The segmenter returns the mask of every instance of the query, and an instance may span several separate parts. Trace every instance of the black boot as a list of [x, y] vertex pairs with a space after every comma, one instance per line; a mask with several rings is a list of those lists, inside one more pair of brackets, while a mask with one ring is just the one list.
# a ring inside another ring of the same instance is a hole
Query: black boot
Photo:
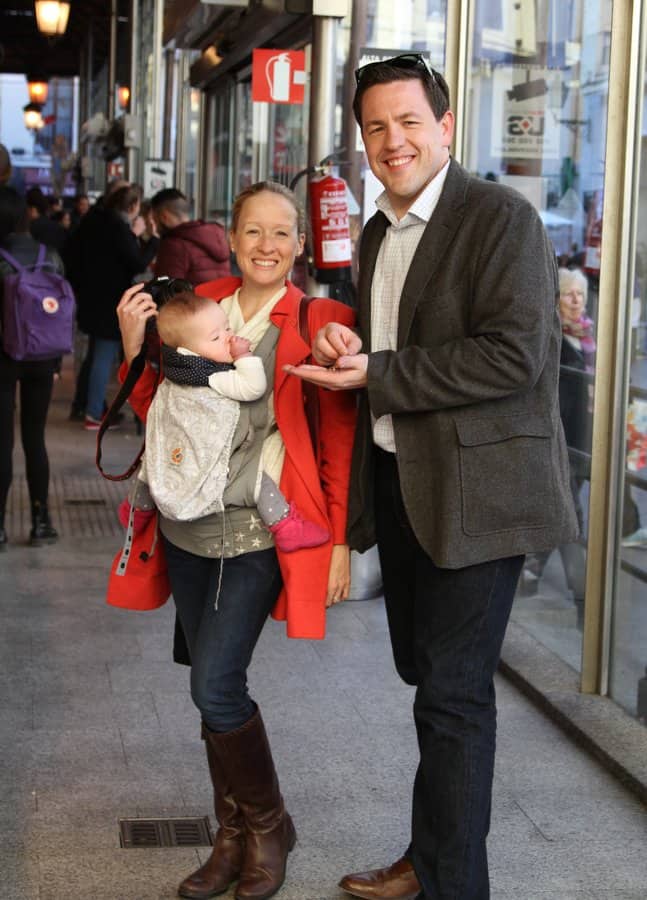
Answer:
[[46, 503], [35, 502], [32, 506], [32, 528], [30, 532], [30, 538], [29, 542], [31, 546], [40, 546], [55, 543], [58, 539], [58, 534], [52, 525], [49, 516], [48, 508]]
[[8, 541], [4, 525], [5, 517], [4, 511], [0, 513], [0, 552], [7, 550], [7, 545]]

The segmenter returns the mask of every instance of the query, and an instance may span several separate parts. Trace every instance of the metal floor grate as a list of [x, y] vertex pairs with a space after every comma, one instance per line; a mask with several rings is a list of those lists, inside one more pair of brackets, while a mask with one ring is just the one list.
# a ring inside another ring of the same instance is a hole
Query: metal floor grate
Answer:
[[208, 816], [198, 818], [189, 817], [169, 819], [119, 819], [120, 841], [120, 846], [127, 849], [134, 848], [178, 847], [212, 846], [213, 842]]
[[[123, 531], [117, 517], [117, 509], [128, 490], [128, 484], [124, 482], [111, 482], [98, 476], [50, 476], [49, 505], [52, 521], [61, 537], [102, 537], [120, 535]], [[31, 526], [30, 503], [25, 475], [16, 475], [13, 480], [8, 499], [7, 508], [6, 528], [11, 541], [27, 540]]]

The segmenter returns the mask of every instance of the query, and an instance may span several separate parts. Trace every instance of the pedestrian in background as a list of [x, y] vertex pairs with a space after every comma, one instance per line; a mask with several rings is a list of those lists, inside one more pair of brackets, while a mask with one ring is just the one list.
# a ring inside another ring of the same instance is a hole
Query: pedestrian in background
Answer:
[[92, 291], [93, 273], [85, 266], [83, 259], [86, 246], [98, 240], [104, 220], [104, 209], [106, 198], [118, 189], [130, 185], [124, 179], [116, 179], [109, 183], [105, 193], [98, 198], [94, 205], [90, 206], [86, 195], [78, 195], [75, 199], [75, 210], [78, 217], [70, 232], [63, 248], [62, 255], [65, 266], [66, 276], [72, 285], [77, 299], [77, 328], [75, 342], [75, 391], [69, 415], [69, 420], [84, 422], [87, 404], [89, 375], [94, 355], [95, 338], [87, 333], [80, 301], [82, 294], [88, 295]]
[[153, 236], [143, 247], [130, 227], [140, 212], [141, 190], [137, 185], [127, 185], [110, 193], [96, 213], [87, 216], [77, 235], [80, 268], [77, 274], [78, 323], [82, 330], [94, 339], [92, 361], [89, 369], [87, 404], [84, 422], [85, 430], [98, 430], [104, 412], [106, 391], [112, 367], [117, 362], [121, 344], [116, 309], [122, 294], [132, 283], [135, 275], [143, 271], [156, 252], [159, 240]]
[[85, 194], [78, 194], [74, 197], [71, 215], [71, 227], [76, 228], [80, 223], [80, 222], [90, 209], [90, 202], [88, 196]]
[[159, 192], [151, 199], [151, 207], [161, 240], [155, 266], [155, 275], [184, 279], [195, 285], [230, 274], [230, 250], [224, 229], [220, 224], [191, 219], [189, 203], [184, 195], [178, 189], [170, 188]]
[[[12, 461], [16, 399], [16, 386], [20, 385], [20, 430], [26, 465], [26, 475], [31, 506], [32, 522], [29, 543], [34, 546], [56, 542], [58, 535], [50, 520], [48, 505], [49, 462], [45, 441], [45, 428], [54, 379], [60, 368], [60, 357], [29, 361], [15, 361], [0, 348], [0, 551], [7, 548], [5, 517], [8, 495], [13, 476]], [[29, 266], [37, 262], [40, 244], [29, 235], [29, 222], [26, 202], [14, 188], [0, 185], [0, 246], [22, 265]], [[0, 309], [2, 309], [4, 278], [15, 271], [9, 262], [0, 257]], [[56, 251], [49, 249], [45, 257], [59, 274], [63, 274], [63, 264]]]
[[29, 230], [32, 236], [36, 241], [54, 249], [59, 253], [63, 250], [67, 237], [67, 231], [61, 224], [52, 220], [49, 215], [50, 206], [48, 200], [39, 187], [34, 187], [27, 190], [26, 199], [30, 221]]
[[546, 550], [578, 536], [569, 485], [568, 461], [557, 396], [561, 328], [557, 307], [558, 286], [555, 254], [536, 210], [522, 195], [497, 183], [472, 177], [449, 156], [455, 123], [445, 80], [419, 54], [407, 54], [358, 69], [354, 107], [371, 169], [385, 188], [362, 235], [359, 268], [359, 334], [342, 325], [328, 325], [314, 341], [315, 359], [332, 369], [301, 368], [297, 373], [329, 389], [361, 390], [349, 505], [349, 543], [361, 552], [378, 542], [387, 614], [396, 667], [403, 681], [416, 687], [414, 710], [420, 759], [414, 783], [411, 844], [404, 857], [386, 868], [345, 876], [339, 886], [356, 897], [485, 900], [489, 897], [486, 837], [489, 829], [496, 726], [494, 676], [525, 552]]

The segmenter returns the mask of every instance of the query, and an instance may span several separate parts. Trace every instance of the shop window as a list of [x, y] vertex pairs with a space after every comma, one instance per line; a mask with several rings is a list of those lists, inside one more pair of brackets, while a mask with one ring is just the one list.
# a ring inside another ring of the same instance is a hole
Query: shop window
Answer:
[[585, 588], [596, 353], [596, 314], [603, 239], [602, 211], [607, 110], [611, 0], [602, 0], [586, 9], [579, 0], [475, 0], [471, 65], [468, 86], [465, 164], [476, 174], [508, 185], [523, 193], [538, 210], [553, 244], [560, 268], [563, 345], [560, 378], [560, 408], [569, 451], [572, 494], [580, 522], [582, 539], [550, 553], [527, 557], [512, 618], [576, 669], [580, 669]]

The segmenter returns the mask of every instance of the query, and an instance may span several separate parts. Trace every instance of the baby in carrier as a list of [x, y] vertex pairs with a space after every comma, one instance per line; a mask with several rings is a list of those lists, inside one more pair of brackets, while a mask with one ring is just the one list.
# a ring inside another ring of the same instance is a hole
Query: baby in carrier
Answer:
[[[162, 343], [162, 364], [165, 377], [158, 388], [147, 415], [145, 455], [133, 489], [119, 509], [120, 520], [126, 528], [132, 511], [134, 532], [140, 531], [157, 509], [167, 518], [182, 521], [195, 520], [224, 509], [223, 494], [226, 485], [233, 439], [240, 412], [240, 403], [255, 401], [264, 395], [267, 385], [262, 360], [251, 353], [249, 340], [233, 334], [225, 311], [213, 300], [185, 291], [172, 296], [161, 308], [157, 320], [157, 327]], [[287, 500], [278, 487], [284, 455], [280, 433], [276, 430], [264, 440], [254, 494], [259, 516], [273, 536], [276, 548], [284, 552], [321, 545], [330, 538], [327, 530], [301, 516], [295, 505]]]

